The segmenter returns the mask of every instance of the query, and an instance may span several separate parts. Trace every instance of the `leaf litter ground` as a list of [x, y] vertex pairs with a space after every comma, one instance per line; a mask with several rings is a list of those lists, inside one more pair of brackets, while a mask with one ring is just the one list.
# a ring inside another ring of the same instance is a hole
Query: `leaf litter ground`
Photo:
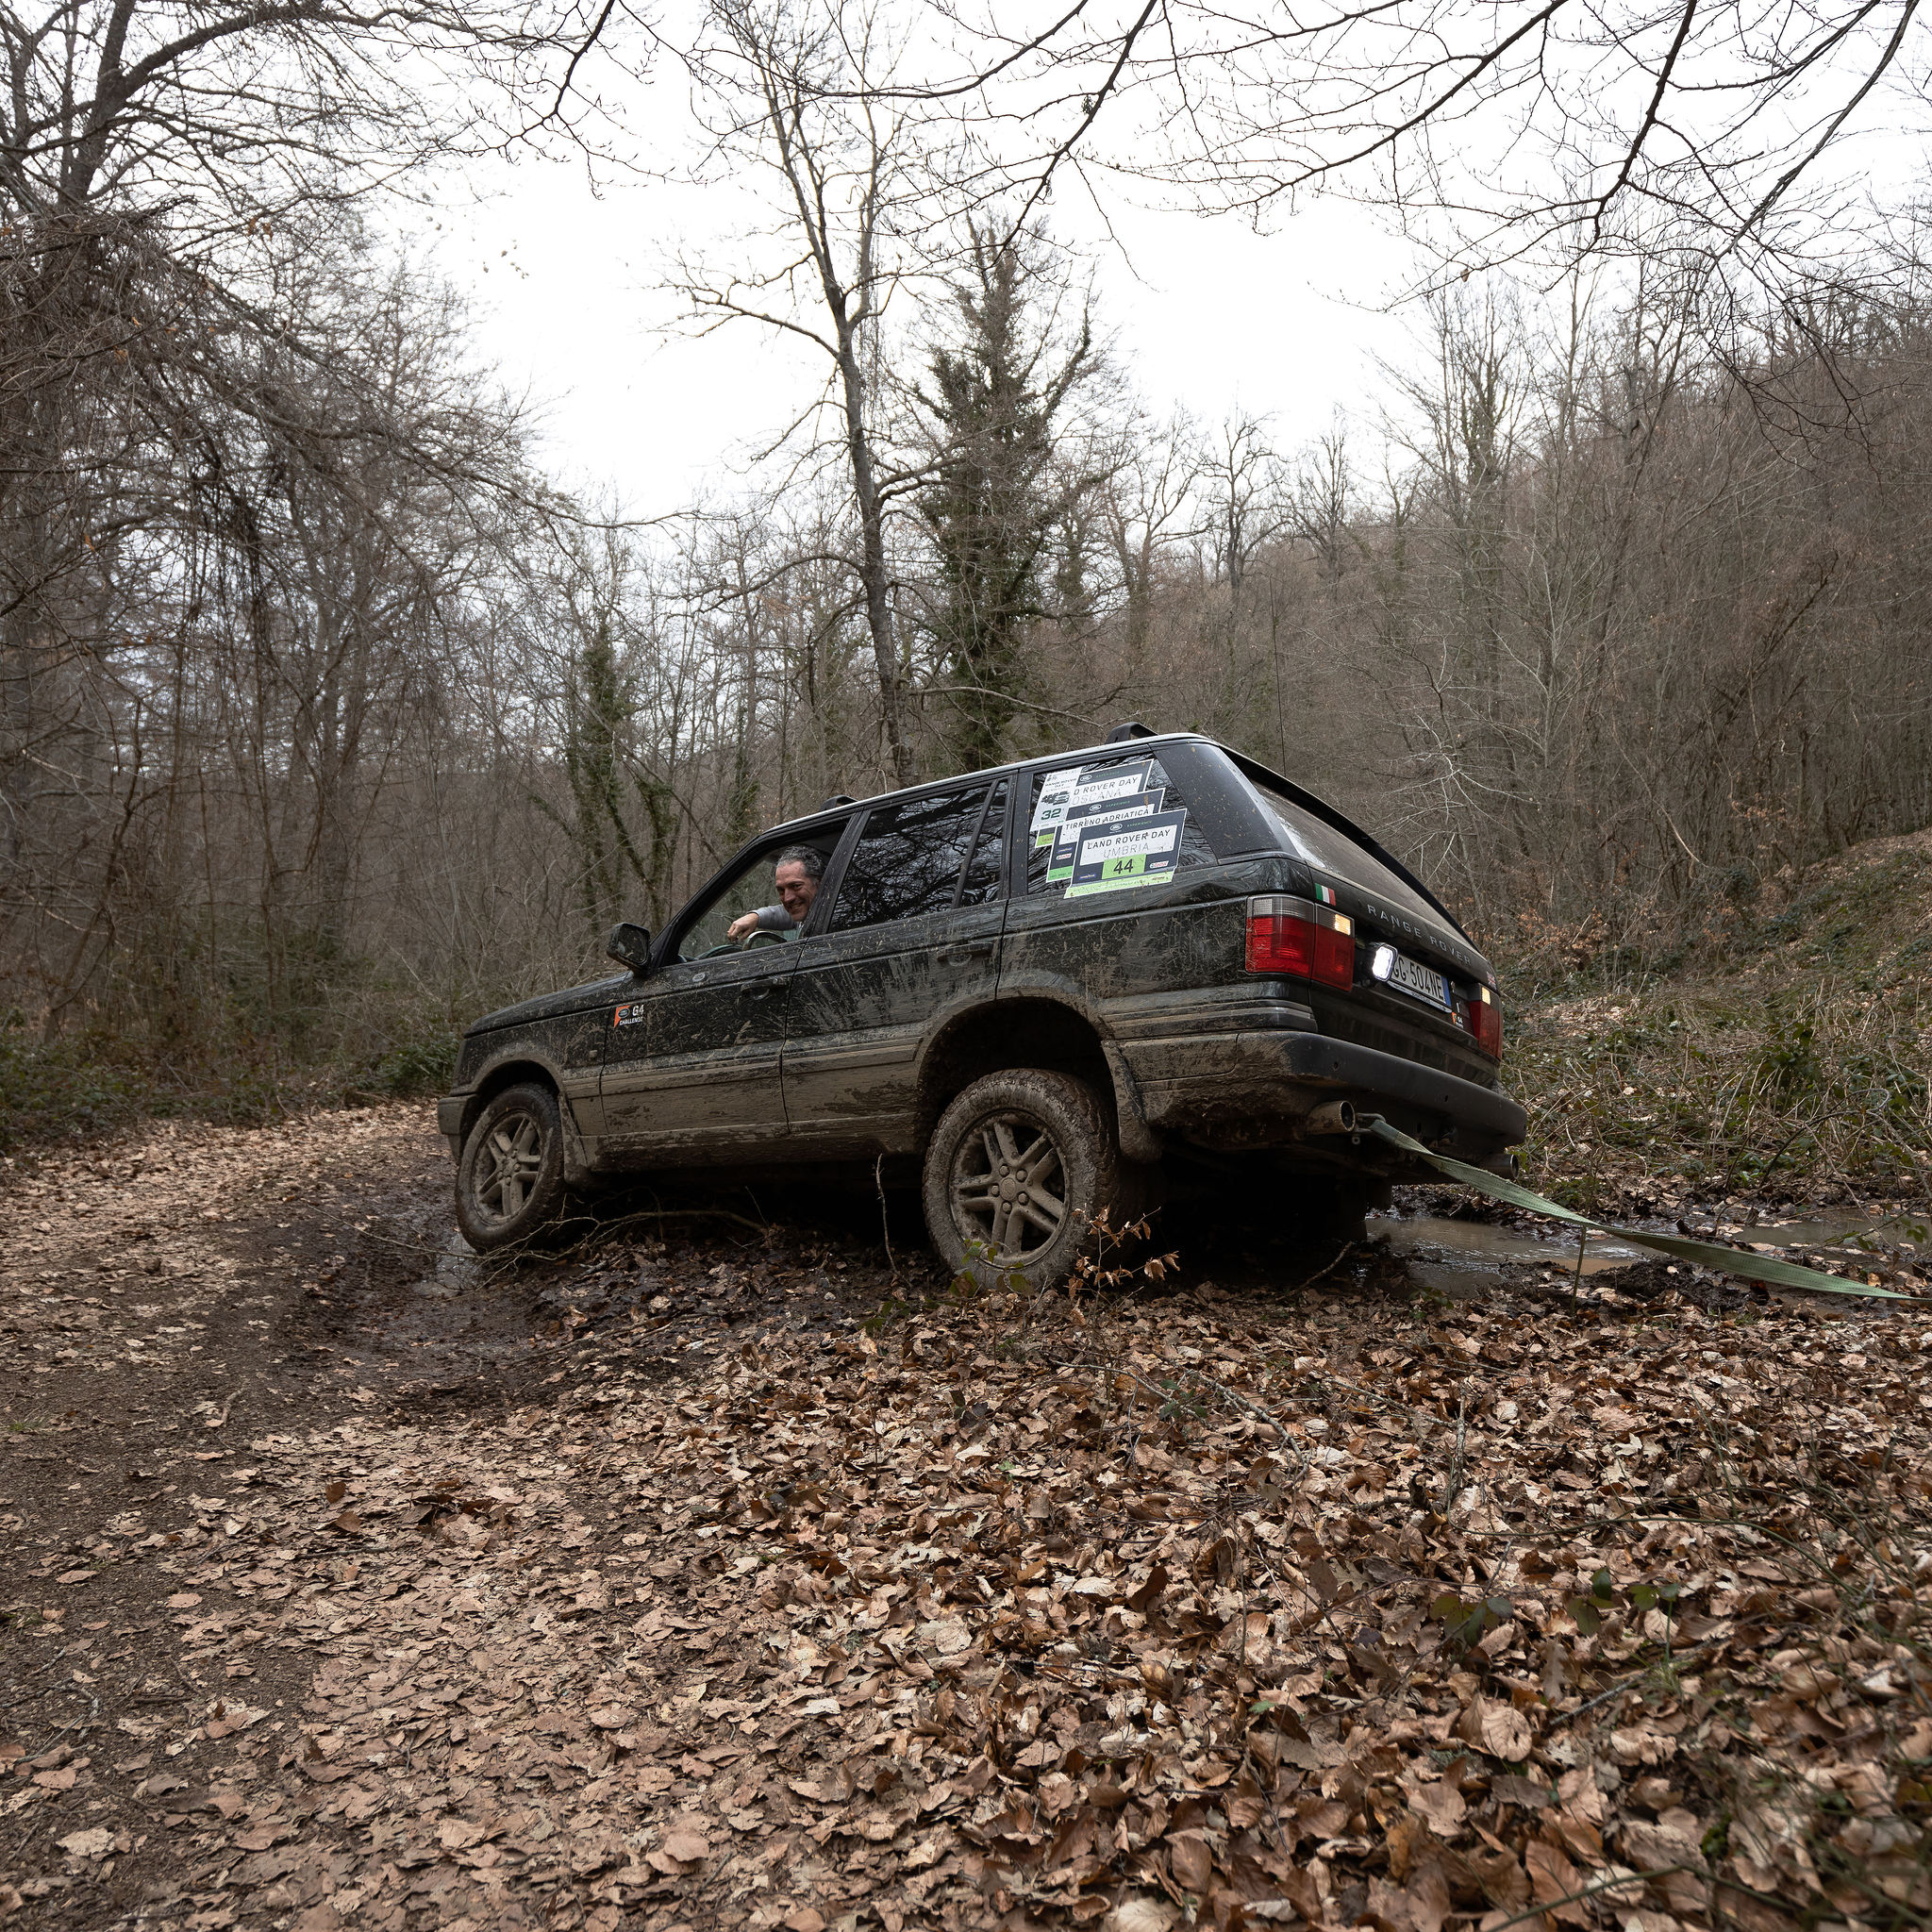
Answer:
[[[1589, 1278], [1574, 1305], [1543, 1266], [1506, 1268], [1480, 1301], [1431, 1294], [1386, 1245], [1316, 1254], [1175, 1214], [1180, 1273], [1070, 1299], [964, 1294], [850, 1226], [680, 1214], [620, 1224], [571, 1257], [468, 1269], [448, 1253], [447, 1165], [414, 1111], [391, 1108], [248, 1133], [174, 1129], [19, 1177], [4, 1279], [7, 1575], [0, 1585], [0, 1915], [22, 1926], [556, 1928], [1260, 1925], [1671, 1927], [1921, 1924], [1932, 1920], [1932, 1709], [1923, 1622], [1932, 1577], [1926, 1312], [1752, 1300], [1653, 1264]], [[1870, 1257], [1897, 1287], [1924, 1285], [1911, 1249]]]

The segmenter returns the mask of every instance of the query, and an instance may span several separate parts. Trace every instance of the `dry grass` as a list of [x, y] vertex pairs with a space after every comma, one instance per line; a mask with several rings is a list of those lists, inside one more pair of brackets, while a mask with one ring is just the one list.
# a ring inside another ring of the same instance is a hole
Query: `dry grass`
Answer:
[[1769, 1193], [1805, 1201], [1875, 1196], [1908, 1206], [1932, 1206], [1932, 833], [1877, 842], [1787, 885], [1755, 909], [1715, 920], [1693, 949], [1596, 954], [1588, 932], [1526, 931], [1508, 966], [1517, 995], [1507, 1078], [1532, 1112], [1527, 1165], [1532, 1180], [1591, 1207], [1655, 1194]]

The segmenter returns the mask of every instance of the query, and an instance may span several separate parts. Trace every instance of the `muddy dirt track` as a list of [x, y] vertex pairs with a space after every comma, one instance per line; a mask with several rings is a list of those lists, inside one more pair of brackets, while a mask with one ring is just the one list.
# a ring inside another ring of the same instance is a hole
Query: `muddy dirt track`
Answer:
[[[102, 1158], [53, 1163], [27, 1189], [26, 1213], [7, 1245], [0, 1399], [0, 1524], [9, 1555], [0, 1596], [0, 1772], [14, 1774], [0, 1824], [0, 1906], [52, 1924], [165, 1923], [190, 1917], [202, 1825], [254, 1819], [262, 1774], [300, 1746], [322, 1625], [289, 1631], [291, 1603], [362, 1587], [367, 1463], [378, 1444], [420, 1474], [422, 1531], [512, 1511], [451, 1494], [475, 1484], [451, 1476], [477, 1419], [545, 1411], [570, 1392], [583, 1306], [608, 1316], [612, 1296], [580, 1262], [545, 1260], [485, 1270], [454, 1251], [448, 1156], [419, 1107], [322, 1116], [266, 1132], [160, 1127]], [[837, 1257], [801, 1276], [760, 1238], [758, 1293], [721, 1285], [713, 1254], [675, 1296], [646, 1294], [630, 1266], [617, 1302], [653, 1339], [625, 1351], [628, 1374], [674, 1377], [729, 1329], [853, 1328], [845, 1300], [871, 1314], [880, 1298], [870, 1270]], [[543, 1519], [575, 1551], [602, 1544], [609, 1526], [576, 1516], [558, 1490]], [[673, 1208], [704, 1229], [739, 1226], [738, 1218]], [[77, 1859], [58, 1840], [105, 1834]], [[400, 1593], [392, 1573], [373, 1584], [379, 1604]]]
[[[903, 1221], [889, 1259], [871, 1207], [780, 1223], [754, 1197], [720, 1215], [656, 1197], [572, 1256], [484, 1268], [451, 1250], [448, 1158], [419, 1108], [387, 1108], [250, 1132], [166, 1127], [17, 1176], [0, 1288], [0, 1918], [17, 1926], [416, 1928], [1116, 1924], [1304, 1923], [1437, 1932], [1447, 1916], [1497, 1924], [1539, 1903], [1571, 1925], [1708, 1924], [1714, 1895], [1753, 1926], [1832, 1887], [1840, 1840], [1787, 1805], [1763, 1824], [1723, 1787], [1740, 1753], [1849, 1809], [1867, 1890], [1918, 1912], [1925, 1822], [1895, 1769], [1932, 1756], [1932, 1715], [1913, 1626], [1926, 1573], [1926, 1315], [1772, 1306], [1652, 1271], [1571, 1308], [1555, 1263], [1514, 1255], [1481, 1301], [1386, 1245], [1313, 1256], [1198, 1215], [1174, 1223], [1184, 1271], [1070, 1306], [949, 1299]], [[1861, 1263], [1914, 1288], [1917, 1256], [1897, 1247]], [[1659, 1641], [1699, 1656], [1699, 1675], [1653, 1668]], [[1832, 1509], [1856, 1491], [1863, 1543]]]

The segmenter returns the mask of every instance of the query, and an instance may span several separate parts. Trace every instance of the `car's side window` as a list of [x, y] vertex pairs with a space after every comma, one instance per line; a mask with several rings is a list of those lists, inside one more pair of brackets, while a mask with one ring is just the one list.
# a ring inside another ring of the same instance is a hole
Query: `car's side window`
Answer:
[[983, 784], [971, 789], [930, 795], [872, 809], [847, 861], [829, 923], [831, 931], [845, 931], [952, 908], [989, 789]]
[[1027, 894], [1082, 895], [1089, 891], [1156, 882], [1174, 872], [1215, 865], [1218, 858], [1159, 759], [1142, 752], [1033, 774], [1027, 823]]
[[[724, 955], [794, 940], [810, 913], [816, 892], [843, 826], [816, 829], [802, 839], [772, 841], [752, 855], [678, 935], [677, 957], [687, 962], [712, 954]], [[742, 923], [754, 915], [763, 915], [759, 923], [745, 929]]]
[[1007, 847], [1005, 832], [1008, 781], [1003, 778], [995, 787], [980, 824], [980, 827], [957, 902], [962, 907], [975, 907], [997, 901], [1004, 890]]

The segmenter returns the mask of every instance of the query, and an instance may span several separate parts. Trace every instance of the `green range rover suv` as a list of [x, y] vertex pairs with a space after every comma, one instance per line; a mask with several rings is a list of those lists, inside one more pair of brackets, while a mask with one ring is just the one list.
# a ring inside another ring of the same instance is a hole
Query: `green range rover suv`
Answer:
[[1354, 1109], [1379, 1114], [1429, 1145], [1505, 1173], [1526, 1116], [1497, 1084], [1502, 1021], [1491, 969], [1429, 890], [1344, 817], [1287, 779], [1208, 739], [1124, 725], [1103, 745], [827, 807], [760, 836], [696, 893], [660, 935], [622, 924], [609, 945], [624, 973], [489, 1014], [465, 1030], [454, 1090], [438, 1108], [456, 1161], [458, 1224], [478, 1251], [539, 1236], [597, 1175], [661, 1169], [888, 1165], [919, 1180], [932, 1244], [948, 1265], [1022, 1270], [1041, 1285], [1069, 1270], [1103, 1208], [1118, 1227], [1173, 1179], [1238, 1188], [1291, 1176], [1324, 1178], [1344, 1209], [1409, 1176], [1387, 1148], [1351, 1133]]

